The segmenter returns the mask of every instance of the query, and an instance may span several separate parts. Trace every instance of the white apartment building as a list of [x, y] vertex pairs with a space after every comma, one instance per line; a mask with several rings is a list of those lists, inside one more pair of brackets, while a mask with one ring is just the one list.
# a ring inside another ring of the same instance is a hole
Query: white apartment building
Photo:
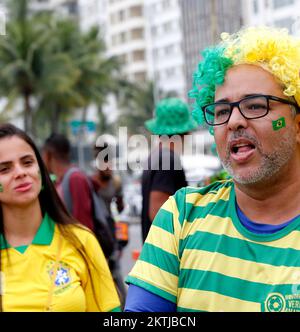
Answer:
[[79, 0], [34, 0], [29, 3], [32, 11], [54, 11], [54, 10], [58, 13], [64, 15], [70, 15], [77, 16], [78, 14], [78, 4]]
[[244, 10], [245, 23], [247, 26], [262, 25], [266, 25], [287, 28], [289, 32], [295, 35], [300, 35], [300, 0], [246, 0]]
[[159, 99], [162, 95], [171, 94], [186, 99], [185, 93], [184, 56], [182, 47], [183, 42], [180, 5], [178, 0], [145, 0], [145, 17], [147, 22], [146, 29], [147, 53], [149, 78], [155, 82], [156, 99]]
[[54, 11], [58, 14], [63, 16], [72, 17], [78, 20], [82, 30], [88, 30], [92, 26], [99, 25], [97, 26], [102, 26], [101, 22], [105, 19], [105, 10], [106, 0], [33, 0], [30, 5], [33, 11]]
[[139, 82], [143, 82], [148, 79], [146, 49], [147, 45], [145, 37], [145, 31], [146, 23], [144, 15], [144, 11], [143, 0], [109, 0], [107, 4], [107, 20], [106, 37], [108, 53], [109, 56], [118, 56], [124, 65], [123, 67], [125, 76], [130, 80]]

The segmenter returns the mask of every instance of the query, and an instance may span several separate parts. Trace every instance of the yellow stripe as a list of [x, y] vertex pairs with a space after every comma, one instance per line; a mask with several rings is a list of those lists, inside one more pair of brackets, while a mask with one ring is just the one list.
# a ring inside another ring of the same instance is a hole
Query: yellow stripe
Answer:
[[255, 243], [262, 244], [267, 246], [286, 249], [287, 248], [291, 248], [296, 250], [300, 250], [300, 233], [297, 229], [293, 231], [284, 237], [280, 239], [274, 241], [266, 242], [254, 241], [244, 237], [243, 235], [238, 232], [234, 225], [230, 217], [224, 218], [218, 217], [216, 216], [208, 215], [204, 218], [195, 219], [192, 223], [185, 221], [183, 226], [183, 230], [181, 235], [181, 239], [183, 239], [189, 235], [193, 235], [197, 231], [207, 232], [218, 235], [226, 235], [230, 237]]
[[225, 296], [214, 292], [189, 289], [179, 289], [179, 301], [177, 305], [184, 308], [190, 308], [196, 310], [216, 312], [236, 312], [241, 311], [254, 312], [261, 311], [261, 307], [260, 303], [249, 302]]
[[227, 256], [223, 254], [210, 252], [199, 250], [185, 250], [181, 262], [181, 268], [188, 269], [205, 270], [223, 274], [230, 277], [238, 278], [249, 281], [273, 285], [280, 284], [292, 284], [299, 283], [299, 268], [282, 266], [273, 266], [268, 264], [258, 263]]
[[177, 256], [178, 252], [178, 247], [176, 244], [174, 236], [170, 233], [154, 225], [153, 224], [145, 242], [151, 244], [169, 253], [173, 254]]
[[[173, 241], [175, 240], [176, 246], [177, 246], [176, 251], [172, 252], [173, 253], [178, 256], [178, 251], [180, 236], [182, 226], [181, 225], [179, 219], [179, 211], [174, 197], [172, 196], [163, 204], [162, 209], [163, 209], [168, 212], [172, 213], [173, 217], [174, 236]], [[157, 246], [159, 247], [162, 245], [160, 244]], [[161, 241], [164, 242], [165, 240]]]
[[173, 211], [174, 207], [173, 204], [174, 198], [171, 196], [162, 206], [161, 208], [166, 211], [171, 213], [175, 212]]
[[186, 197], [186, 202], [189, 203], [194, 204], [192, 205], [200, 207], [204, 207], [209, 203], [215, 203], [217, 202], [221, 199], [225, 201], [228, 201], [230, 196], [230, 189], [232, 188], [227, 188], [225, 187], [220, 189], [215, 193], [208, 193], [204, 195], [203, 195], [199, 193], [195, 193], [187, 194]]
[[129, 276], [134, 277], [156, 287], [173, 295], [177, 296], [178, 277], [165, 271], [160, 269], [152, 264], [142, 261], [138, 260], [129, 274]]

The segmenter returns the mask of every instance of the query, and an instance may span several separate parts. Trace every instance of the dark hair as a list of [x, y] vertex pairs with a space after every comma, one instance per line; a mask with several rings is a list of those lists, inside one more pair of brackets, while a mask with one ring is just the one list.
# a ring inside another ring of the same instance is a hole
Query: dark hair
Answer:
[[[40, 171], [41, 176], [41, 180], [44, 188], [39, 195], [39, 199], [43, 216], [46, 212], [50, 216], [52, 220], [59, 224], [72, 224], [77, 222], [68, 212], [57, 193], [57, 192], [49, 176], [48, 172], [39, 152], [34, 142], [25, 132], [11, 124], [0, 124], [0, 140], [4, 138], [9, 137], [16, 136], [25, 141], [33, 150], [37, 159]], [[3, 231], [3, 222], [2, 209], [0, 205], [0, 231]]]
[[52, 153], [56, 159], [57, 159], [64, 162], [70, 162], [71, 149], [71, 145], [69, 140], [68, 139], [65, 135], [56, 133], [52, 133], [45, 141], [43, 148], [46, 151], [48, 151]]
[[[39, 166], [43, 188], [39, 195], [39, 199], [43, 216], [46, 212], [58, 226], [61, 233], [78, 251], [87, 264], [88, 268], [88, 261], [94, 265], [86, 253], [83, 245], [76, 235], [71, 231], [70, 227], [66, 227], [64, 226], [72, 224], [82, 228], [82, 227], [69, 213], [60, 198], [49, 176], [48, 172], [39, 152], [34, 142], [25, 132], [11, 124], [0, 124], [0, 140], [4, 138], [16, 136], [25, 141], [34, 151]], [[0, 207], [0, 234], [2, 233], [5, 240], [3, 217], [1, 204]], [[0, 293], [0, 311], [2, 311], [2, 296]], [[1, 251], [0, 249], [0, 272], [1, 270]]]

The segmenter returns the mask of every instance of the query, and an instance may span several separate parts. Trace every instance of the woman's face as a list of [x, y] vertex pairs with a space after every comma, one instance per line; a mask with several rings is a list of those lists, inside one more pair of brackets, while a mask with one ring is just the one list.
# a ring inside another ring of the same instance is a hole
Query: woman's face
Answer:
[[26, 206], [38, 199], [38, 196], [41, 190], [41, 179], [39, 166], [34, 152], [30, 145], [17, 136], [14, 136], [0, 139], [0, 201], [3, 207], [5, 206]]

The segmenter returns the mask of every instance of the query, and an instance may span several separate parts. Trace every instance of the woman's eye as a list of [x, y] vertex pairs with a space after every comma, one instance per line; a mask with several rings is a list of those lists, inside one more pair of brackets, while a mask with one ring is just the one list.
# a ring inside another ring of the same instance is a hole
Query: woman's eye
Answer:
[[28, 165], [32, 165], [33, 163], [33, 161], [32, 160], [28, 160], [23, 163], [28, 166]]
[[2, 173], [6, 172], [9, 168], [7, 167], [3, 167], [1, 168], [0, 169], [0, 173]]

